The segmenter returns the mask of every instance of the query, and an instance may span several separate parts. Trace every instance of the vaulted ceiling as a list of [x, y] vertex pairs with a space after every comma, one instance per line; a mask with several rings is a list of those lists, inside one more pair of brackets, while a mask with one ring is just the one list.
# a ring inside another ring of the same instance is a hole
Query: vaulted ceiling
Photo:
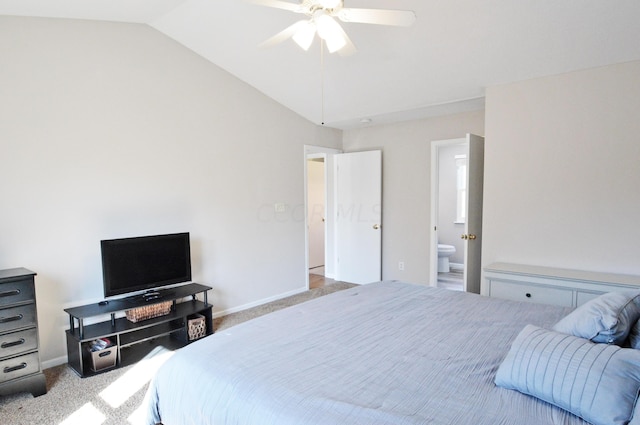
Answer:
[[374, 124], [483, 108], [485, 87], [521, 80], [640, 59], [640, 0], [345, 0], [345, 7], [414, 10], [418, 19], [408, 28], [349, 23], [342, 26], [358, 49], [354, 55], [344, 57], [321, 50], [318, 40], [306, 53], [290, 40], [269, 48], [257, 47], [260, 43], [300, 19], [300, 15], [284, 10], [268, 8], [239, 0], [0, 0], [0, 15], [10, 15], [99, 20], [148, 24], [311, 121], [342, 129]]

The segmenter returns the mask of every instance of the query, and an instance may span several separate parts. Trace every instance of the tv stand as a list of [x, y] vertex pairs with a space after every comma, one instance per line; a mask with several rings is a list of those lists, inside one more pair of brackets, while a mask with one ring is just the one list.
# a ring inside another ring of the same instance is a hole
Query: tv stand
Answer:
[[[211, 314], [212, 305], [208, 303], [207, 292], [211, 287], [195, 283], [152, 292], [154, 298], [140, 295], [70, 308], [64, 310], [69, 316], [69, 328], [66, 332], [68, 361], [69, 366], [81, 377], [91, 376], [116, 367], [126, 366], [137, 362], [156, 347], [161, 346], [170, 349], [177, 349], [190, 343], [188, 331], [188, 322], [191, 317], [201, 315], [205, 317], [206, 335], [214, 333]], [[116, 317], [120, 312], [165, 301], [172, 301], [171, 312], [167, 315], [132, 323], [124, 317]], [[113, 366], [95, 370], [89, 348], [93, 340], [107, 337], [112, 343], [111, 349], [116, 351], [115, 362]], [[110, 320], [85, 325], [85, 320], [110, 315]], [[195, 295], [203, 293], [203, 301], [197, 300]], [[182, 300], [190, 296], [191, 300]]]

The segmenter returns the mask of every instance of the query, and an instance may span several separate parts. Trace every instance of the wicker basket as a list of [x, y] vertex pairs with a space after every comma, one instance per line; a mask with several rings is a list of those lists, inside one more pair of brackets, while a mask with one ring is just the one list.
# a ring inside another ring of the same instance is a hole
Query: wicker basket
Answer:
[[190, 341], [192, 341], [204, 337], [206, 334], [206, 326], [205, 317], [201, 315], [197, 314], [192, 316], [188, 319], [188, 336]]
[[125, 313], [128, 320], [135, 323], [141, 321], [149, 319], [166, 315], [170, 313], [172, 305], [172, 301], [168, 301], [150, 305], [128, 310]]

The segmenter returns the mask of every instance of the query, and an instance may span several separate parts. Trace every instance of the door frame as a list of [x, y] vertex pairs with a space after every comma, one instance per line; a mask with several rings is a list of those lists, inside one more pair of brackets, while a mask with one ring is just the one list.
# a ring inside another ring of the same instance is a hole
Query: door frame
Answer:
[[336, 266], [335, 245], [335, 236], [331, 230], [334, 226], [335, 206], [334, 200], [335, 188], [335, 176], [333, 167], [328, 164], [332, 164], [331, 157], [336, 154], [342, 153], [342, 150], [312, 145], [304, 145], [304, 157], [303, 161], [304, 167], [304, 221], [305, 259], [304, 266], [305, 286], [309, 290], [309, 224], [308, 215], [309, 211], [308, 198], [308, 171], [307, 160], [315, 158], [323, 158], [325, 170], [324, 176], [325, 220], [324, 228], [325, 236], [325, 276], [332, 279], [335, 275]]

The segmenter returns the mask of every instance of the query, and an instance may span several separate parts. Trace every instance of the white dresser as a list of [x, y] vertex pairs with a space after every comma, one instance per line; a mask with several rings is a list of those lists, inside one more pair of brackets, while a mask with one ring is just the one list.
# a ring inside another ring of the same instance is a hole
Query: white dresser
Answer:
[[494, 263], [484, 268], [485, 286], [482, 294], [493, 297], [512, 300], [575, 307], [579, 306], [603, 293], [617, 291], [636, 289], [640, 290], [640, 276], [595, 272], [537, 266], [506, 263]]

